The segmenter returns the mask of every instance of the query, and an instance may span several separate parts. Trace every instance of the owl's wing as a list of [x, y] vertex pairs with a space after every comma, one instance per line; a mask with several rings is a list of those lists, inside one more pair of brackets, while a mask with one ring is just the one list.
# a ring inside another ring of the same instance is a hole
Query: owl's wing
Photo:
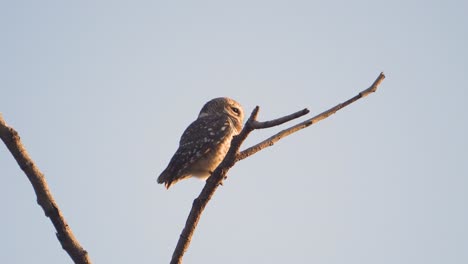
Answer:
[[220, 142], [224, 141], [227, 136], [232, 136], [233, 130], [228, 117], [212, 116], [208, 116], [195, 120], [184, 132], [179, 143], [179, 147], [169, 163], [168, 167], [164, 170], [158, 178], [158, 183], [165, 183], [167, 189], [174, 183], [186, 177], [190, 176], [190, 167], [199, 160], [205, 158], [210, 152], [217, 151]]

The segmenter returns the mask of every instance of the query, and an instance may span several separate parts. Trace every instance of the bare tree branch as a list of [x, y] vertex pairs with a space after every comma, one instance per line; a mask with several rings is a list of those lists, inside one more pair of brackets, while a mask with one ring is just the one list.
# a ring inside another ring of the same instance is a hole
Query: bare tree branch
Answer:
[[382, 72], [371, 87], [361, 92], [356, 96], [314, 117], [282, 131], [266, 140], [239, 153], [240, 146], [253, 130], [275, 126], [286, 122], [307, 114], [308, 110], [306, 109], [284, 117], [269, 121], [263, 122], [255, 121], [259, 110], [258, 105], [252, 112], [246, 124], [239, 135], [235, 136], [231, 142], [231, 146], [225, 158], [208, 179], [199, 196], [194, 200], [192, 208], [188, 217], [184, 228], [180, 236], [171, 260], [170, 264], [178, 264], [182, 262], [182, 258], [190, 243], [195, 229], [200, 219], [201, 215], [207, 204], [213, 196], [215, 191], [225, 178], [228, 171], [236, 162], [254, 154], [263, 149], [272, 145], [279, 140], [299, 130], [307, 127], [317, 122], [326, 118], [342, 108], [375, 91], [385, 77]]
[[378, 87], [385, 77], [384, 73], [380, 73], [380, 74], [374, 82], [370, 87], [362, 91], [357, 95], [352, 98], [329, 109], [315, 116], [289, 128], [285, 129], [265, 140], [249, 148], [244, 150], [236, 156], [236, 162], [246, 158], [267, 147], [273, 146], [276, 142], [285, 137], [307, 127], [324, 119], [330, 116], [335, 113], [339, 110], [360, 99], [376, 91]]
[[35, 191], [37, 198], [37, 202], [43, 209], [47, 217], [49, 217], [56, 230], [56, 235], [63, 248], [69, 255], [76, 264], [91, 264], [87, 251], [83, 249], [74, 235], [71, 229], [68, 225], [63, 215], [53, 197], [48, 187], [45, 177], [35, 164], [24, 147], [17, 132], [12, 128], [7, 125], [0, 112], [0, 137], [3, 141], [15, 159], [30, 181]]

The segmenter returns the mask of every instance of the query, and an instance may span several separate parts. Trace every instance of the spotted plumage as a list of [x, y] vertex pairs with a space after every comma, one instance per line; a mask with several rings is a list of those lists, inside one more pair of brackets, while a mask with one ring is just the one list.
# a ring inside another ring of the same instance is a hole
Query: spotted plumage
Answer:
[[187, 127], [182, 136], [179, 143], [179, 147], [174, 155], [171, 159], [166, 169], [162, 172], [158, 178], [158, 183], [164, 183], [167, 188], [179, 181], [186, 178], [193, 176], [204, 179], [208, 178], [214, 170], [224, 158], [229, 148], [232, 137], [238, 134], [242, 128], [242, 124], [244, 115], [241, 105], [232, 99], [224, 97], [212, 99], [204, 105], [195, 121]]

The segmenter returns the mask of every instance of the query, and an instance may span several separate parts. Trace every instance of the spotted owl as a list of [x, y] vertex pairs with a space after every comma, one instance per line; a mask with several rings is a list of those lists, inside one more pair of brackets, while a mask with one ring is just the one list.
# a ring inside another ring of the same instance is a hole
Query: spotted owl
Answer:
[[204, 105], [199, 114], [197, 119], [187, 127], [181, 137], [177, 151], [171, 159], [166, 169], [160, 175], [156, 181], [161, 184], [164, 183], [167, 189], [172, 185], [179, 181], [192, 176], [203, 179], [207, 179], [224, 158], [229, 148], [233, 136], [239, 134], [242, 128], [244, 113], [240, 104], [232, 99], [224, 97], [220, 97], [211, 100]]

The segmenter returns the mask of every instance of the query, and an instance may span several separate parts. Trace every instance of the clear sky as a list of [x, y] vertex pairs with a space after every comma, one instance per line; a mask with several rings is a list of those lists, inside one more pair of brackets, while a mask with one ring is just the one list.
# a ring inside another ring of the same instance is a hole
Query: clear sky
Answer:
[[[180, 182], [168, 191], [155, 181], [176, 149], [181, 133], [196, 117], [203, 104], [214, 97], [229, 96], [240, 102], [249, 114], [255, 105], [261, 106], [259, 120], [275, 118], [307, 107], [312, 111], [311, 116], [353, 96], [370, 85], [382, 70], [388, 75], [378, 92], [354, 104], [322, 122], [296, 134], [236, 165], [205, 211], [183, 263], [292, 263], [361, 264], [468, 263], [468, 106], [468, 1], [262, 1], [0, 1], [0, 110], [9, 124], [18, 130], [27, 149], [46, 176], [52, 192], [74, 232], [95, 263], [168, 263], [194, 199], [205, 183], [195, 179]], [[1, 216], [0, 263], [72, 263], [55, 237], [53, 226], [36, 203], [31, 184], [2, 144], [0, 148]], [[280, 130], [285, 126], [253, 133], [243, 147], [248, 147]]]

